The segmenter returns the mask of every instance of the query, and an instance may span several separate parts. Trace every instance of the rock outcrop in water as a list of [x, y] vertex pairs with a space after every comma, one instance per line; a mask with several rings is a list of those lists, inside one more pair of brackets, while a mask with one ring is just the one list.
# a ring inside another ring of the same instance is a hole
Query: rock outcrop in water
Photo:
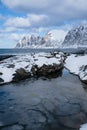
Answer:
[[59, 65], [54, 63], [53, 65], [46, 65], [44, 64], [43, 66], [39, 67], [36, 65], [32, 66], [31, 71], [33, 73], [34, 77], [35, 75], [39, 77], [41, 76], [50, 77], [59, 77], [57, 76], [61, 75], [63, 66], [63, 63], [62, 63]]
[[17, 82], [24, 79], [32, 77], [38, 77], [42, 76], [47, 77], [56, 77], [60, 75], [61, 75], [61, 73], [63, 66], [66, 56], [64, 53], [60, 52], [55, 52], [53, 53], [43, 53], [31, 54], [16, 56], [10, 58], [2, 61], [1, 63], [0, 61], [0, 84], [2, 84], [10, 82]]
[[0, 61], [1, 61], [8, 58], [13, 57], [13, 55], [0, 55]]

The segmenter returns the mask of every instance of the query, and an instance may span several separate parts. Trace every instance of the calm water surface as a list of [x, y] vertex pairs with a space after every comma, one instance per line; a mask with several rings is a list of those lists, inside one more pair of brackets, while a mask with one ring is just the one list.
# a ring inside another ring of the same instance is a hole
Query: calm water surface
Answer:
[[81, 124], [86, 123], [87, 121], [87, 93], [83, 87], [83, 85], [79, 80], [77, 76], [74, 76], [68, 73], [67, 70], [64, 70], [62, 77], [60, 77], [52, 79], [46, 79], [42, 78], [36, 79], [29, 79], [18, 83], [5, 85], [0, 87], [0, 130], [78, 130]]
[[[79, 130], [81, 124], [83, 124], [87, 122], [87, 92], [84, 88], [84, 86], [80, 81], [78, 77], [71, 74], [65, 69], [64, 69], [62, 73], [61, 77], [59, 77], [51, 79], [42, 78], [36, 79], [28, 79], [17, 83], [0, 86], [0, 130]], [[20, 49], [22, 50], [16, 49], [0, 49], [0, 54], [19, 54], [35, 52], [41, 52], [41, 48], [40, 50], [33, 49]], [[46, 48], [45, 52], [50, 52], [51, 50]], [[44, 52], [44, 49], [42, 49], [42, 52]], [[86, 88], [87, 87], [85, 84], [85, 88]]]

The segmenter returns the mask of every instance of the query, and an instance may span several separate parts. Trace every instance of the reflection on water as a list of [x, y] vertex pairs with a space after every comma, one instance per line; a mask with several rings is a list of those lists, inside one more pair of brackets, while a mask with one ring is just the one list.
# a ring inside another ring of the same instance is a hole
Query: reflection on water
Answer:
[[64, 68], [62, 72], [63, 77], [64, 75], [68, 75], [69, 73], [69, 71], [68, 70]]
[[2, 87], [0, 87], [0, 130], [22, 130], [20, 129], [27, 130], [78, 130], [81, 124], [83, 124], [87, 122], [87, 114], [86, 116], [87, 110], [87, 93], [84, 89], [81, 82], [79, 81], [78, 77], [73, 75], [69, 74], [67, 70], [64, 69], [61, 77], [43, 80], [42, 78], [34, 79], [27, 79], [26, 81], [22, 81], [18, 83], [11, 84], [5, 85]]

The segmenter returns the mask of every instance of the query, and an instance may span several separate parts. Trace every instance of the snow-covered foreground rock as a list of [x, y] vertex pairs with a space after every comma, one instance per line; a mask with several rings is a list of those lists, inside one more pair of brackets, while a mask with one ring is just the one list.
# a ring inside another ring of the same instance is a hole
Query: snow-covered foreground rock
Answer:
[[75, 55], [73, 54], [69, 56], [68, 56], [65, 62], [65, 66], [70, 72], [79, 76], [81, 80], [85, 83], [87, 83], [87, 55], [81, 55], [83, 56], [79, 55]]
[[84, 124], [80, 126], [82, 127], [78, 130], [87, 130], [87, 124]]
[[15, 56], [8, 59], [6, 59], [0, 62], [0, 84], [11, 82], [16, 82], [23, 79], [29, 78], [29, 77], [37, 75], [38, 76], [46, 76], [51, 75], [58, 72], [59, 74], [59, 72], [63, 67], [63, 63], [65, 59], [65, 55], [61, 52], [55, 53], [42, 53], [22, 55]]

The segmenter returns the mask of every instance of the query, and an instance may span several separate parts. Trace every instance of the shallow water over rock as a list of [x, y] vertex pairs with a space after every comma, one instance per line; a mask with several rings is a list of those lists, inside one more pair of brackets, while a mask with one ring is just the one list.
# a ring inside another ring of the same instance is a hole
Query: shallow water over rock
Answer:
[[72, 75], [68, 73], [68, 71], [64, 69], [62, 77], [60, 77], [52, 79], [41, 78], [37, 79], [31, 79], [17, 83], [5, 85], [0, 87], [0, 130], [77, 130], [79, 129], [81, 124], [83, 124], [87, 122], [87, 91], [83, 88], [83, 84], [80, 81], [77, 76]]

